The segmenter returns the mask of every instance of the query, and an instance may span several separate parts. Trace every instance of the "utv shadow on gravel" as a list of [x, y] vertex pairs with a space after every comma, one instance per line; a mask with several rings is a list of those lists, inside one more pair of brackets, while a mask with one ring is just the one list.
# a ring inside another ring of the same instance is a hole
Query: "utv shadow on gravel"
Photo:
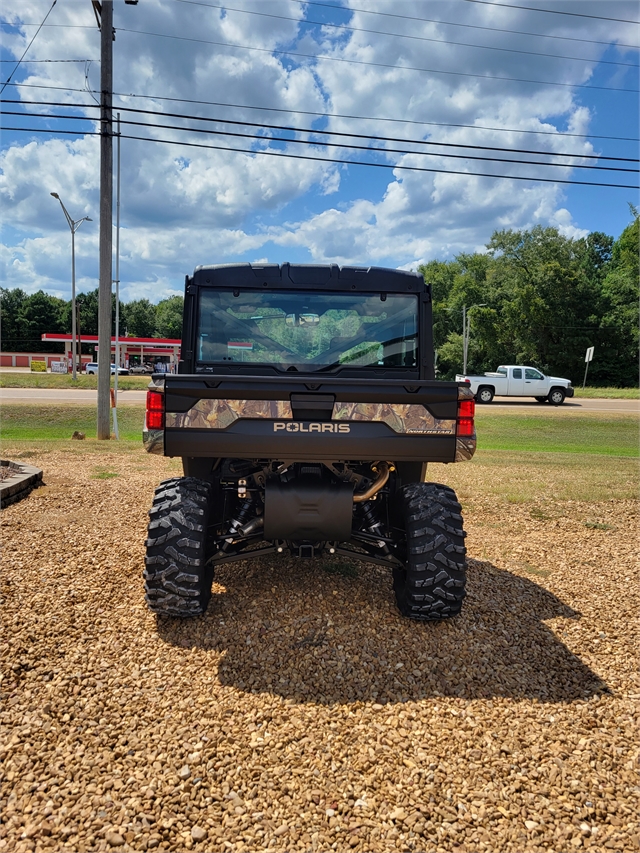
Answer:
[[392, 582], [387, 571], [362, 565], [357, 577], [327, 573], [314, 561], [281, 561], [273, 558], [220, 570], [207, 613], [188, 621], [158, 616], [158, 634], [170, 645], [222, 653], [218, 671], [220, 683], [253, 693], [269, 693], [302, 703], [343, 704], [357, 701], [399, 703], [441, 696], [457, 697], [465, 700], [498, 697], [567, 703], [609, 690], [601, 679], [561, 642], [544, 620], [576, 620], [580, 615], [538, 584], [482, 561], [469, 560], [469, 597], [462, 615], [454, 621], [418, 626], [402, 618], [393, 606], [388, 592]]

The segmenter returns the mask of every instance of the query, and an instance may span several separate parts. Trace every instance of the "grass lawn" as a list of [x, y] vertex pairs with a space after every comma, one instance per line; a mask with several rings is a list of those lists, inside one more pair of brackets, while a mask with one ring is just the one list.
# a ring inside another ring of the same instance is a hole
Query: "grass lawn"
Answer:
[[[84, 432], [88, 440], [96, 437], [96, 407], [74, 404], [42, 405], [3, 404], [0, 425], [0, 433], [4, 444], [9, 442], [58, 441], [70, 440], [74, 431]], [[118, 407], [118, 424], [121, 439], [133, 440], [141, 443], [145, 407], [136, 405]]]
[[575, 388], [575, 398], [608, 399], [640, 399], [640, 388], [635, 388], [596, 387], [586, 387], [584, 390], [580, 387]]
[[582, 501], [590, 503], [619, 500], [636, 500], [638, 493], [637, 485], [640, 466], [637, 458], [617, 457], [580, 453], [549, 453], [535, 452], [519, 453], [512, 451], [479, 449], [470, 463], [449, 465], [429, 464], [427, 480], [449, 485], [454, 488], [466, 511], [483, 503], [531, 504], [531, 517], [544, 519], [550, 516], [543, 505], [549, 502]]
[[[547, 411], [541, 415], [523, 414], [512, 411], [493, 411], [479, 406], [476, 419], [479, 450], [504, 450], [521, 452], [568, 453], [596, 454], [605, 456], [634, 457], [639, 456], [639, 440], [637, 419], [634, 415], [590, 413], [573, 414], [561, 409]], [[68, 440], [75, 430], [84, 432], [88, 439], [96, 436], [96, 408], [91, 405], [74, 405], [53, 405], [5, 404], [2, 409], [1, 432], [3, 441]], [[122, 438], [140, 442], [145, 408], [141, 405], [128, 405], [118, 408], [119, 431]]]
[[551, 411], [541, 415], [523, 414], [513, 411], [490, 411], [479, 406], [476, 410], [476, 424], [479, 448], [490, 450], [509, 450], [526, 452], [599, 454], [609, 456], [635, 457], [639, 455], [639, 437], [638, 421], [635, 415], [620, 414], [586, 413], [575, 414], [561, 409]]
[[[9, 388], [92, 389], [97, 389], [97, 375], [91, 374], [78, 374], [75, 382], [70, 374], [64, 375], [48, 373], [18, 373], [0, 372], [0, 387]], [[139, 376], [118, 376], [118, 389], [145, 389], [149, 386], [150, 376], [141, 375]], [[114, 377], [111, 376], [111, 387], [113, 387]]]

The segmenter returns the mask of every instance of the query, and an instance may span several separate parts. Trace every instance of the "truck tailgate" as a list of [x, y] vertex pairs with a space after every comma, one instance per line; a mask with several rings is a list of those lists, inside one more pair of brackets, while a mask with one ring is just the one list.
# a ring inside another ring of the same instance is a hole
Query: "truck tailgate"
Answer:
[[359, 380], [311, 376], [291, 377], [210, 374], [204, 375], [170, 375], [165, 377], [165, 422], [164, 455], [314, 460], [383, 459], [398, 461], [430, 461], [453, 462], [456, 455], [456, 421], [458, 402], [458, 383], [420, 380], [393, 380], [381, 378]]

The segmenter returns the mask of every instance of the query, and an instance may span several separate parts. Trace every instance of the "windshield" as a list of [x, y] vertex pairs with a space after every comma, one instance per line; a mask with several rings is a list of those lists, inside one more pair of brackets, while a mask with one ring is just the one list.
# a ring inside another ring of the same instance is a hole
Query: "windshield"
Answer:
[[405, 367], [417, 367], [417, 297], [410, 295], [323, 294], [291, 291], [279, 292], [224, 291], [201, 289], [197, 333], [197, 359], [199, 363], [249, 363], [274, 366], [279, 369], [320, 370], [327, 367], [375, 365]]

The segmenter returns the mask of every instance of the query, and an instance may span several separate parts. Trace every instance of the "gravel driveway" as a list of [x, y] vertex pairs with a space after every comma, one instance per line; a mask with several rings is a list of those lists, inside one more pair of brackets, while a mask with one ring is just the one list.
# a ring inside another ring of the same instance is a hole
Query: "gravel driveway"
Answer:
[[[397, 615], [387, 573], [354, 562], [315, 564], [283, 559], [221, 567], [207, 616], [185, 623], [156, 619], [143, 606], [141, 575], [147, 511], [155, 484], [176, 472], [175, 462], [139, 454], [84, 455], [66, 450], [28, 459], [43, 468], [47, 485], [4, 513], [2, 744], [2, 850], [101, 851], [105, 850], [292, 851], [512, 851], [635, 850], [638, 846], [637, 718], [640, 683], [636, 674], [638, 591], [633, 539], [637, 516], [633, 502], [567, 503], [551, 522], [535, 521], [526, 506], [475, 502], [466, 512], [471, 559], [469, 593], [462, 616], [446, 624], [415, 624]], [[600, 523], [587, 529], [583, 520], [597, 513]]]

